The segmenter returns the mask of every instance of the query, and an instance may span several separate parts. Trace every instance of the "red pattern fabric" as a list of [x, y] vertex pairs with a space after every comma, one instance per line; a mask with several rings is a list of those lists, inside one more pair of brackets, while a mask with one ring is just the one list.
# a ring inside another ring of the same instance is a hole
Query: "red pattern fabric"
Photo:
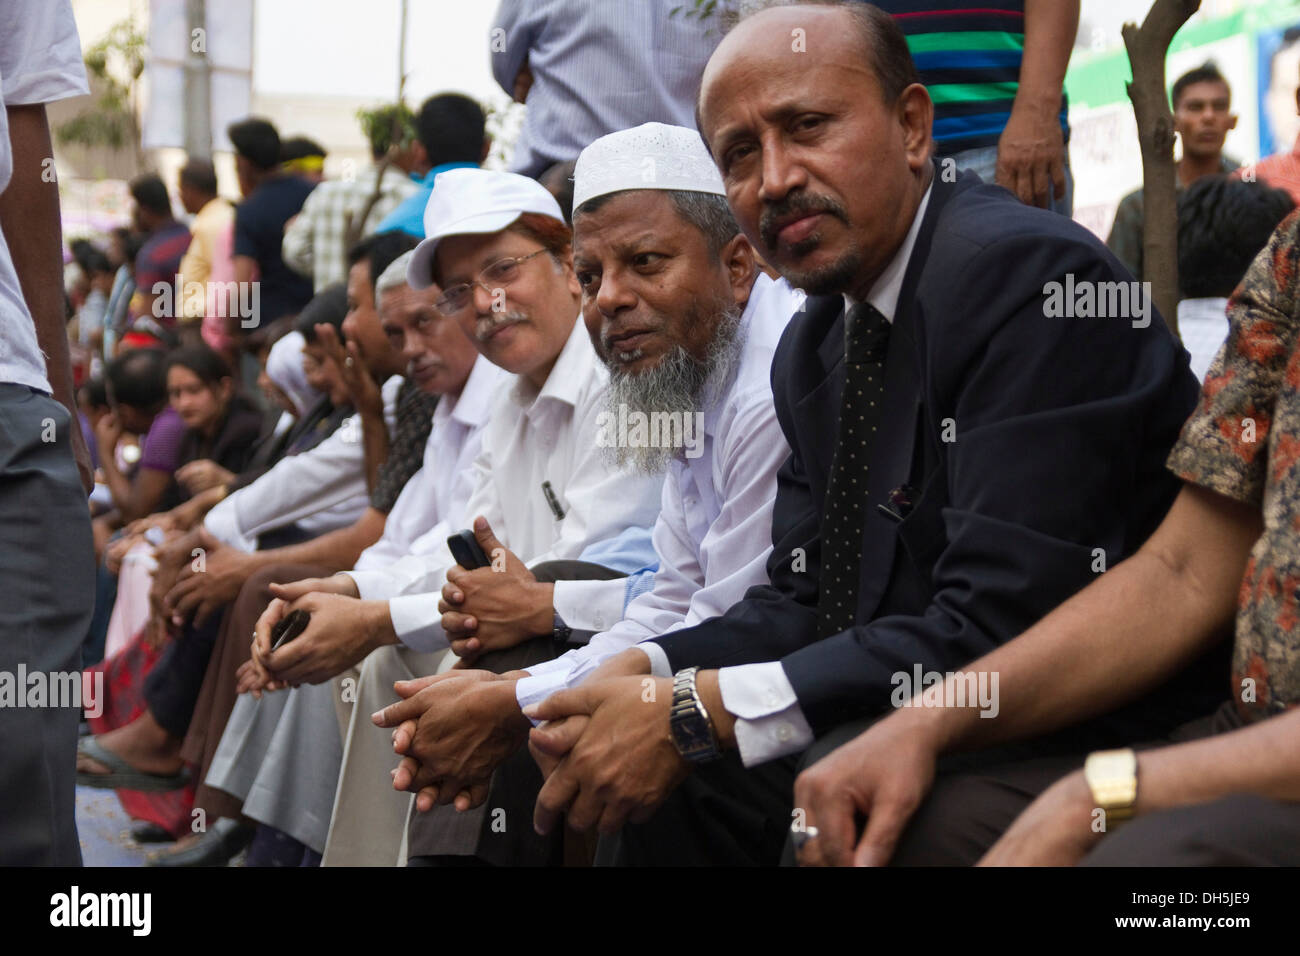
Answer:
[[[119, 653], [89, 669], [88, 675], [101, 670], [104, 674], [104, 706], [101, 716], [88, 720], [92, 733], [99, 734], [121, 727], [139, 717], [146, 708], [143, 691], [145, 679], [160, 658], [163, 649], [149, 646], [143, 628]], [[156, 823], [177, 838], [189, 832], [196, 785], [192, 783], [182, 790], [149, 793], [125, 790], [117, 790], [123, 809], [131, 818]]]

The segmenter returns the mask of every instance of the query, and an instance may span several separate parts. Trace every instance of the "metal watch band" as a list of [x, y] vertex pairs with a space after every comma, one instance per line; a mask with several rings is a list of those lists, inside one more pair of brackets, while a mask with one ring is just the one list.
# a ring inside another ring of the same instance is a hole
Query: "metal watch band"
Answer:
[[683, 758], [695, 763], [703, 763], [718, 759], [721, 755], [712, 721], [698, 694], [696, 683], [697, 667], [688, 667], [674, 674], [673, 695], [670, 713], [670, 727], [675, 745]]

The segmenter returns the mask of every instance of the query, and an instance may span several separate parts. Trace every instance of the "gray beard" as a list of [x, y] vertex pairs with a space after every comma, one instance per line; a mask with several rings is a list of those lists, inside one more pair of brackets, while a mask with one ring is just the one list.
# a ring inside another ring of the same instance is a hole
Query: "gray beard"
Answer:
[[[686, 416], [700, 414], [723, 394], [737, 373], [743, 348], [743, 338], [740, 334], [741, 309], [733, 304], [721, 312], [713, 339], [704, 360], [696, 359], [679, 343], [652, 369], [639, 373], [620, 368], [611, 369], [606, 409], [617, 419], [622, 405], [630, 413], [665, 413]], [[685, 449], [669, 444], [633, 447], [616, 444], [605, 450], [617, 465], [647, 476], [662, 474], [674, 458], [682, 457]]]

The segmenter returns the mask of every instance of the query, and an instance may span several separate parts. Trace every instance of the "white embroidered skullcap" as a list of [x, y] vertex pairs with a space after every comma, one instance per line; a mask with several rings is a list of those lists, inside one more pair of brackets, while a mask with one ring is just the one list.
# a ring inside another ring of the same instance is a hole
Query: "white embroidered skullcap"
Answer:
[[618, 191], [650, 189], [692, 191], [725, 196], [725, 189], [719, 172], [698, 132], [692, 129], [653, 122], [606, 135], [594, 141], [583, 150], [576, 163], [573, 208], [577, 210], [590, 199]]

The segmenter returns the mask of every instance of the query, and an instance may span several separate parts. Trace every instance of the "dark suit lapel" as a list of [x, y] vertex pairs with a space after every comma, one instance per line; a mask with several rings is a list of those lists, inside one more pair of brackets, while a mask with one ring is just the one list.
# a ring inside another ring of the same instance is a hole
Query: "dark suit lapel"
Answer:
[[813, 296], [806, 299], [807, 321], [811, 329], [819, 329], [820, 339], [816, 347], [816, 366], [800, 372], [807, 375], [806, 390], [794, 405], [794, 420], [809, 424], [809, 434], [800, 437], [805, 441], [803, 463], [815, 501], [823, 500], [826, 493], [836, 437], [835, 429], [826, 432], [827, 414], [833, 416], [839, 405], [844, 376], [844, 301], [841, 295]]
[[974, 184], [967, 176], [955, 183], [944, 183], [936, 166], [929, 204], [906, 271], [892, 327], [885, 367], [885, 403], [872, 452], [872, 461], [868, 475], [868, 509], [865, 523], [859, 588], [858, 621], [864, 624], [874, 616], [891, 577], [899, 521], [880, 508], [889, 502], [892, 491], [906, 484], [911, 476], [918, 416], [921, 408], [921, 368], [915, 336], [918, 281], [926, 262], [938, 215], [954, 193]]

